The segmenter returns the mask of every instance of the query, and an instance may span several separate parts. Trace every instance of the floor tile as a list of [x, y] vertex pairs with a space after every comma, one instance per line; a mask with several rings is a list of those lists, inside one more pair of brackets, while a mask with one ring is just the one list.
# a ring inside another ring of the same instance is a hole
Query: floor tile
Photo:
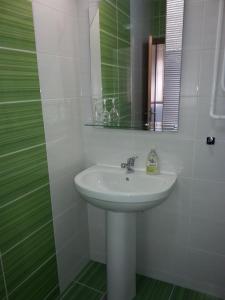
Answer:
[[104, 295], [100, 293], [95, 291], [94, 290], [87, 287], [83, 286], [79, 284], [74, 284], [74, 285], [63, 294], [65, 295], [62, 295], [61, 300], [101, 300], [103, 296]]
[[171, 300], [223, 300], [212, 296], [211, 296], [197, 292], [193, 291], [192, 290], [179, 287], [176, 287], [172, 295]]
[[148, 278], [140, 275], [137, 275], [137, 294], [135, 298], [135, 300], [168, 300], [170, 296], [173, 289], [173, 285], [160, 281], [153, 279]]
[[104, 264], [98, 263], [91, 261], [82, 271], [78, 276], [76, 280], [76, 281], [103, 292], [107, 291], [106, 290], [106, 267]]
[[[90, 261], [87, 265], [76, 278], [74, 283], [67, 289], [61, 297], [61, 299], [66, 300], [103, 300], [105, 295], [106, 287], [106, 265], [92, 261]], [[137, 275], [137, 292], [136, 296], [133, 300], [223, 300], [218, 298], [183, 288], [174, 286], [174, 285], [164, 282], [146, 277], [141, 275]]]

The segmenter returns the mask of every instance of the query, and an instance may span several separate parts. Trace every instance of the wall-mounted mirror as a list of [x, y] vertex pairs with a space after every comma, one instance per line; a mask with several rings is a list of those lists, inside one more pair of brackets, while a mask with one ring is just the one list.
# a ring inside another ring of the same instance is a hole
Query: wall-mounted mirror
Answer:
[[179, 112], [182, 45], [184, 5], [184, 0], [97, 0], [90, 5], [90, 36], [92, 95], [93, 121], [90, 125], [118, 128], [133, 128], [154, 131], [178, 131]]

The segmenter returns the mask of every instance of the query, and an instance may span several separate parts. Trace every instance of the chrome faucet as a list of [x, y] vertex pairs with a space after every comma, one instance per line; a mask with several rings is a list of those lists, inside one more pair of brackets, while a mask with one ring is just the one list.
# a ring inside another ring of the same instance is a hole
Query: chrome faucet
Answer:
[[135, 156], [131, 157], [127, 159], [127, 163], [121, 163], [121, 168], [126, 168], [128, 174], [129, 173], [133, 173], [134, 171], [133, 166], [134, 168], [135, 161], [138, 157], [139, 156]]

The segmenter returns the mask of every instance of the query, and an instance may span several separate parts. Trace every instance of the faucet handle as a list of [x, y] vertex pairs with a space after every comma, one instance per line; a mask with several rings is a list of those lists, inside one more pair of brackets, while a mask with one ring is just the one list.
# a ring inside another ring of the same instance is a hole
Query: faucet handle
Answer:
[[127, 163], [121, 163], [121, 168], [126, 168], [127, 167]]
[[135, 155], [131, 158], [134, 160], [136, 160], [138, 157], [139, 156]]

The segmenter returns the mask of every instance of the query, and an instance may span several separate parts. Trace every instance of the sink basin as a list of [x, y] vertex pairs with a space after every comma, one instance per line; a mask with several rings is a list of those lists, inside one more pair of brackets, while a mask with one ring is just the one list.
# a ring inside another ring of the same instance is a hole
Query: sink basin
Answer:
[[83, 171], [75, 177], [75, 185], [82, 196], [90, 203], [102, 209], [123, 212], [130, 212], [143, 211], [151, 208], [159, 204], [168, 197], [176, 181], [176, 175], [172, 174], [163, 174], [152, 176], [148, 175], [143, 171], [137, 171], [127, 175], [125, 170], [118, 167], [96, 165]]
[[118, 167], [97, 165], [85, 170], [76, 176], [74, 180], [77, 189], [84, 199], [95, 206], [106, 210], [107, 242], [107, 300], [131, 300], [135, 298], [136, 292], [136, 212], [147, 210], [159, 204], [167, 198], [174, 187], [177, 177], [173, 174], [148, 175], [143, 171], [137, 170], [133, 173], [127, 174], [125, 170]]

